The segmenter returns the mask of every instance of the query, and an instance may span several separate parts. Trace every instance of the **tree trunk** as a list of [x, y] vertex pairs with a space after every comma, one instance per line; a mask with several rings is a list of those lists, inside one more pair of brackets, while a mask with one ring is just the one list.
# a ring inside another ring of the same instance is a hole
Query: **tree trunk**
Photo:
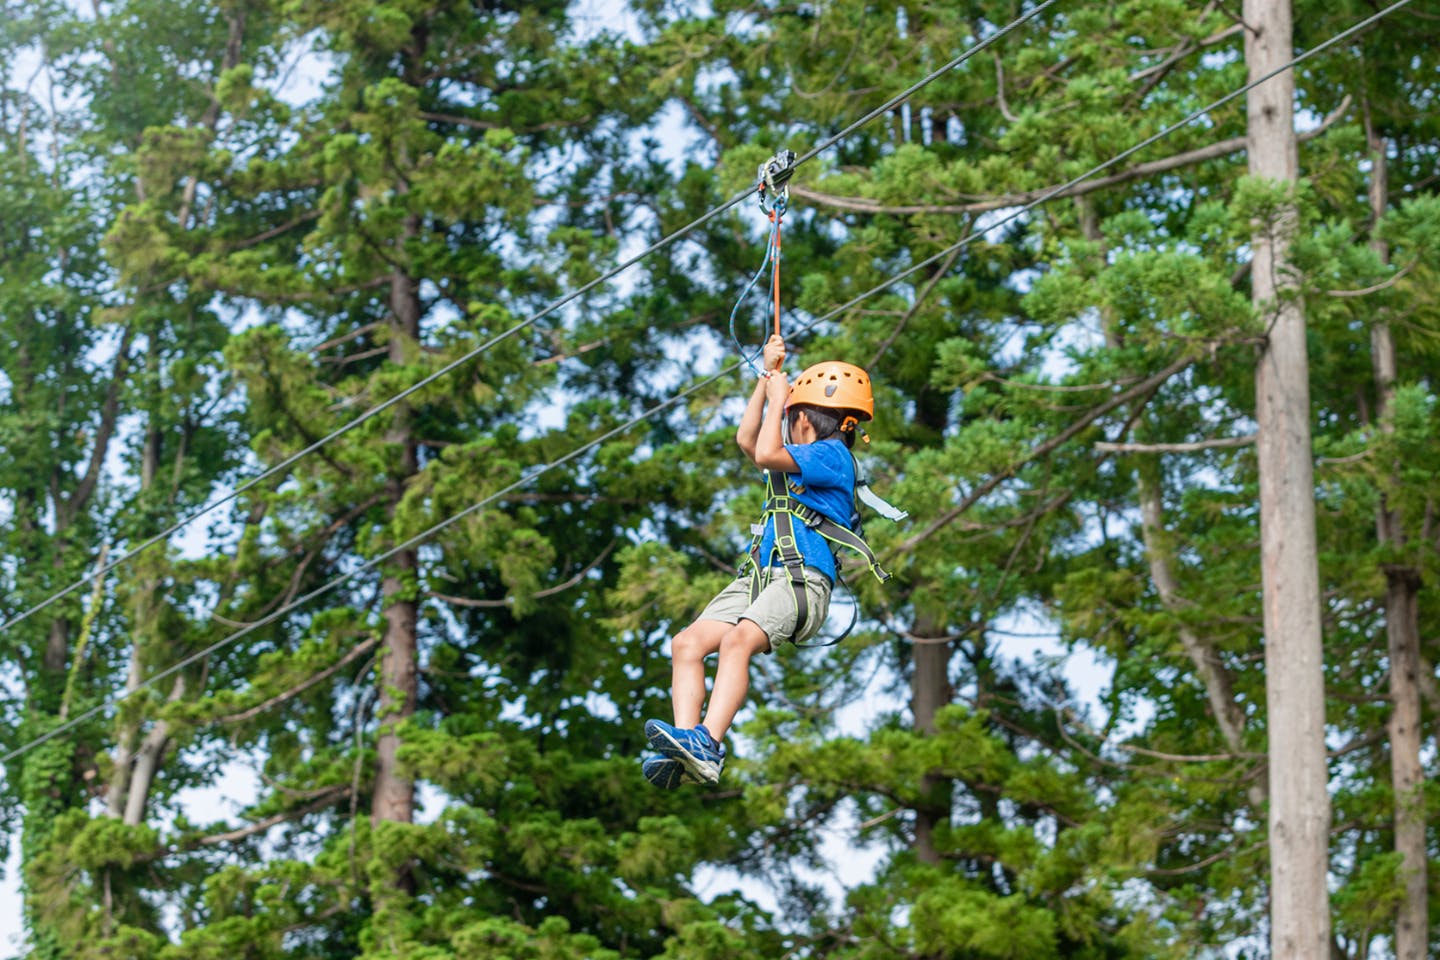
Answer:
[[414, 591], [412, 579], [416, 566], [414, 552], [406, 551], [390, 561], [404, 573], [385, 576], [381, 588], [386, 599], [384, 649], [380, 664], [377, 714], [381, 722], [377, 745], [377, 761], [372, 809], [372, 821], [413, 822], [414, 784], [399, 772], [397, 757], [401, 741], [396, 726], [414, 713], [417, 687], [416, 603], [406, 598]]
[[[106, 813], [112, 818], [118, 819], [124, 816], [139, 729], [138, 721], [127, 721], [121, 723], [117, 732], [113, 768], [107, 790]], [[143, 665], [138, 642], [132, 642], [130, 652], [126, 684], [126, 693], [131, 694], [138, 689], [143, 678]]]
[[1394, 797], [1395, 850], [1402, 857], [1400, 866], [1404, 895], [1396, 913], [1395, 960], [1426, 960], [1428, 945], [1427, 885], [1428, 881], [1423, 767], [1421, 761], [1421, 723], [1419, 690], [1418, 575], [1408, 568], [1388, 568], [1386, 607], [1392, 712], [1388, 724]]
[[[1394, 950], [1396, 960], [1424, 960], [1428, 946], [1426, 825], [1423, 792], [1421, 716], [1419, 606], [1420, 573], [1413, 566], [1402, 563], [1386, 564], [1386, 628], [1389, 666], [1389, 687], [1392, 709], [1388, 724], [1394, 804], [1394, 846], [1401, 859], [1401, 877], [1404, 894], [1397, 910]], [[1382, 309], [1372, 325], [1372, 362], [1376, 386], [1376, 418], [1381, 436], [1394, 436], [1394, 402], [1398, 368], [1393, 334]], [[1373, 163], [1369, 190], [1373, 231], [1388, 206], [1387, 144], [1373, 129], [1367, 108], [1364, 119]], [[1382, 491], [1376, 518], [1377, 540], [1393, 556], [1402, 553], [1407, 540], [1401, 516]], [[1387, 245], [1377, 237], [1370, 244], [1383, 260], [1388, 260]]]
[[[1182, 623], [1178, 628], [1182, 646], [1201, 683], [1217, 727], [1229, 750], [1237, 755], [1244, 752], [1245, 716], [1236, 699], [1232, 677], [1221, 660], [1215, 645]], [[1177, 613], [1185, 603], [1164, 536], [1163, 479], [1160, 471], [1141, 467], [1134, 471], [1142, 522], [1142, 538], [1152, 581], [1163, 606], [1171, 613]], [[1107, 260], [1107, 246], [1090, 201], [1082, 196], [1076, 202], [1082, 234], [1097, 245], [1099, 254], [1098, 268], [1102, 269]], [[1107, 348], [1117, 350], [1124, 346], [1109, 308], [1103, 306], [1100, 311]], [[1252, 783], [1247, 789], [1248, 800], [1258, 810], [1265, 802], [1264, 784]]]
[[[1256, 223], [1252, 241], [1252, 297], [1269, 331], [1256, 368], [1256, 415], [1268, 733], [1271, 956], [1273, 960], [1310, 960], [1328, 954], [1331, 928], [1327, 888], [1328, 836], [1331, 820], [1326, 761], [1323, 668], [1305, 319], [1291, 276], [1289, 248], [1296, 221], [1295, 207], [1281, 203], [1269, 219]], [[1247, 93], [1247, 144], [1250, 174], [1288, 189], [1297, 179], [1298, 159], [1293, 121], [1293, 74], [1287, 70]], [[1249, 77], [1258, 78], [1285, 64], [1293, 56], [1292, 16], [1290, 0], [1244, 0], [1245, 54]]]
[[[170, 742], [168, 721], [161, 719], [153, 723], [136, 753], [127, 791], [123, 820], [126, 825], [135, 826], [144, 823], [149, 794]], [[169, 699], [170, 704], [176, 702], [184, 695], [185, 687], [184, 676], [176, 676]]]
[[57, 616], [50, 622], [43, 661], [44, 671], [60, 677], [62, 686], [64, 675], [68, 665], [69, 647], [69, 619], [63, 616]]
[[[912, 693], [911, 706], [915, 730], [931, 736], [936, 732], [936, 716], [939, 710], [950, 702], [953, 692], [949, 677], [949, 666], [952, 650], [951, 642], [916, 642], [913, 649]], [[916, 808], [914, 848], [917, 861], [937, 865], [942, 859], [935, 846], [936, 829], [949, 823], [951, 790], [948, 779], [927, 776], [922, 779], [922, 801]], [[939, 625], [930, 618], [922, 616], [916, 620], [913, 629], [917, 637], [930, 637], [941, 633]]]
[[[1182, 645], [1201, 681], [1216, 724], [1228, 748], [1237, 755], [1244, 752], [1244, 714], [1236, 700], [1232, 680], [1213, 644], [1182, 623], [1178, 629]], [[1163, 508], [1159, 478], [1151, 478], [1147, 469], [1137, 470], [1142, 523], [1142, 534], [1152, 578], [1163, 605], [1171, 612], [1177, 611], [1185, 604], [1164, 540]], [[1262, 785], [1254, 784], [1248, 789], [1249, 801], [1257, 807], [1265, 802], [1265, 791]]]
[[[382, 720], [377, 745], [377, 765], [371, 820], [413, 822], [414, 784], [398, 770], [397, 755], [401, 740], [396, 726], [414, 713], [417, 693], [417, 605], [414, 596], [418, 559], [415, 551], [406, 549], [389, 560], [390, 571], [382, 581], [385, 620], [384, 651], [381, 658], [377, 715]], [[390, 303], [392, 315], [388, 357], [392, 363], [403, 364], [419, 339], [421, 308], [416, 280], [397, 268], [391, 276]], [[390, 482], [389, 499], [392, 520], [403, 494], [406, 480], [418, 471], [417, 445], [411, 432], [409, 406], [398, 404], [390, 440], [399, 446], [399, 460]], [[407, 217], [406, 236], [413, 236], [419, 229], [418, 217]]]

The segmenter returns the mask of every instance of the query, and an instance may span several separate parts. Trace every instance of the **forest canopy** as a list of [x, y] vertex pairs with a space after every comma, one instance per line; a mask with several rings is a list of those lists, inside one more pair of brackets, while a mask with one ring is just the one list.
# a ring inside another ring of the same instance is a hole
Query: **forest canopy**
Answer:
[[[600, 960], [604, 958], [869, 960], [1369, 956], [1416, 960], [1440, 951], [1437, 526], [1440, 215], [1440, 17], [1422, 4], [1311, 0], [915, 3], [424, 0], [5, 0], [0, 23], [0, 804], [25, 957]], [[875, 490], [910, 513], [898, 524], [861, 511], [890, 583], [847, 568], [825, 632], [840, 643], [758, 658], [720, 784], [657, 791], [640, 776], [646, 718], [671, 716], [669, 642], [737, 572], [765, 492], [733, 438], [773, 308], [755, 171], [783, 149], [799, 155], [783, 217], [781, 316], [791, 371], [835, 357], [868, 371], [876, 413], [855, 453]]]

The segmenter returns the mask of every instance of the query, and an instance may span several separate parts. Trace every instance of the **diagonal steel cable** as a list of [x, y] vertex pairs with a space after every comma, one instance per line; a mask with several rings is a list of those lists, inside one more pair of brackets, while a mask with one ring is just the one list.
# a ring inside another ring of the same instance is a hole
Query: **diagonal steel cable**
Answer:
[[[259, 484], [288, 469], [302, 459], [523, 330], [676, 241], [745, 200], [756, 191], [752, 186], [663, 238], [603, 274], [491, 338], [408, 387], [367, 410], [306, 447], [241, 484], [222, 497], [194, 511], [119, 556], [0, 624], [0, 634], [25, 620], [171, 536], [199, 518], [231, 502]], [[966, 62], [1059, 1], [1046, 1], [1002, 27], [882, 104], [803, 154], [795, 162], [796, 166], [815, 157], [879, 116], [883, 115], [935, 80]]]
[[[131, 688], [114, 694], [52, 729], [0, 756], [2, 766], [40, 745], [62, 735], [114, 705], [192, 665], [365, 572], [372, 570], [398, 553], [414, 547], [547, 472], [572, 461], [593, 448], [668, 409], [740, 368], [742, 361], [737, 361], [706, 377], [653, 408], [605, 432], [551, 462], [531, 470], [512, 483], [350, 571], [297, 598], [255, 622], [191, 654]], [[1248, 83], [1066, 183], [1052, 189], [987, 229], [1005, 224], [1082, 181], [1105, 170], [1209, 112], [1333, 46], [1412, 1], [1399, 0], [1261, 77]], [[935, 256], [918, 263], [797, 328], [796, 333], [805, 333], [957, 249], [962, 249], [975, 239], [973, 233]]]

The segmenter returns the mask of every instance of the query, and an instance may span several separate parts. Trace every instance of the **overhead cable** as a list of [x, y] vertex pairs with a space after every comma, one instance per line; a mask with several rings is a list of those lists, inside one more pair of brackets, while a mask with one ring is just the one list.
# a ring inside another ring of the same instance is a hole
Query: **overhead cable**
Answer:
[[[468, 352], [350, 420], [314, 442], [248, 480], [222, 497], [185, 516], [108, 563], [99, 564], [93, 571], [0, 624], [0, 633], [23, 621], [173, 535], [199, 518], [233, 501], [252, 488], [281, 472], [377, 415], [387, 410], [517, 333], [527, 328], [728, 210], [755, 193], [756, 187], [752, 186], [651, 245], [610, 270], [505, 330], [494, 335]], [[1059, 0], [1047, 0], [990, 35], [802, 155], [795, 164], [803, 163], [839, 142], [870, 121], [886, 113], [941, 76], [956, 68], [1055, 4]]]
[[[738, 361], [701, 380], [653, 408], [596, 437], [555, 460], [527, 471], [521, 478], [376, 557], [275, 610], [268, 615], [186, 657], [134, 686], [111, 696], [44, 733], [0, 756], [0, 764], [6, 764], [40, 745], [62, 735], [118, 703], [213, 654], [236, 641], [377, 566], [404, 550], [412, 549], [462, 519], [478, 511], [547, 472], [572, 461], [593, 448], [668, 409], [702, 389], [739, 369], [743, 361]], [[1196, 119], [1346, 39], [1412, 1], [1400, 0], [1284, 64], [1192, 113], [1185, 118], [1027, 204], [995, 224], [989, 229], [1010, 221], [1078, 183], [1105, 170]], [[914, 265], [796, 329], [802, 334], [846, 311], [866, 299], [954, 251], [965, 248], [974, 238], [973, 233], [944, 251]]]

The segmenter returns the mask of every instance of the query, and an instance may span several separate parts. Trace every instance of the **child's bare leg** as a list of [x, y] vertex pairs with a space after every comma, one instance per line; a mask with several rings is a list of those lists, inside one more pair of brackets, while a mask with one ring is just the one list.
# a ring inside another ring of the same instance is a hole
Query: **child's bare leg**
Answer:
[[732, 627], [727, 622], [709, 620], [696, 620], [672, 639], [672, 703], [675, 727], [688, 728], [698, 725], [706, 692], [704, 659], [721, 648], [721, 639]]
[[769, 649], [771, 643], [764, 631], [752, 620], [742, 619], [736, 625], [725, 631], [718, 644], [719, 658], [715, 679], [704, 721], [705, 727], [717, 742], [722, 740], [748, 693], [750, 657]]

